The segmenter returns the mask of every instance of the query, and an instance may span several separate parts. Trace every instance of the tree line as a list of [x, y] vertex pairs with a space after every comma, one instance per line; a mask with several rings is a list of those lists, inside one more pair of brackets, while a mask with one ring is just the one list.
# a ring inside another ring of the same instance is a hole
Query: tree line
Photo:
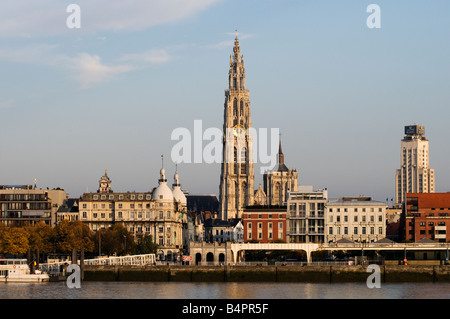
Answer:
[[79, 250], [83, 249], [87, 254], [108, 255], [145, 254], [156, 253], [157, 247], [151, 235], [145, 235], [135, 241], [133, 235], [122, 224], [116, 224], [110, 228], [93, 231], [85, 224], [80, 221], [73, 221], [63, 220], [54, 227], [49, 226], [43, 222], [39, 222], [34, 225], [15, 227], [0, 225], [0, 253], [14, 255], [23, 255], [30, 251], [39, 251], [39, 254], [47, 255], [52, 254], [69, 254], [75, 249]]

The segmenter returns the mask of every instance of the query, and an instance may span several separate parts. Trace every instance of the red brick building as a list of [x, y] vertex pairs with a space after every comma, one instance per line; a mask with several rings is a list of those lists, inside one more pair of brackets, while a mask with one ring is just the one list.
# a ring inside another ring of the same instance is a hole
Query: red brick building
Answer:
[[278, 240], [286, 241], [286, 237], [287, 227], [286, 229], [287, 210], [287, 206], [249, 206], [245, 208], [242, 216], [242, 220], [244, 228], [244, 242], [248, 242], [257, 241], [261, 243], [269, 243]]
[[408, 241], [415, 242], [423, 238], [427, 238], [439, 242], [450, 242], [450, 193], [412, 193], [406, 195], [406, 204], [403, 208], [401, 221], [402, 225], [403, 238]]

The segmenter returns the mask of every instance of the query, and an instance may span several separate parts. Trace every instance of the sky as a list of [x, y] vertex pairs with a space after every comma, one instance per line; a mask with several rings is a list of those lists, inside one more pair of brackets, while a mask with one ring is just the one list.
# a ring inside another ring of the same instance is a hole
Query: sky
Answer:
[[[203, 129], [223, 127], [224, 91], [228, 84], [229, 59], [237, 29], [246, 70], [246, 87], [250, 92], [252, 124], [254, 128], [278, 128], [281, 133], [286, 165], [299, 171], [299, 185], [312, 185], [317, 189], [327, 188], [330, 197], [367, 195], [381, 201], [395, 197], [395, 171], [400, 165], [400, 142], [404, 135], [404, 126], [416, 123], [425, 126], [430, 145], [430, 166], [435, 169], [437, 193], [450, 191], [449, 143], [450, 131], [450, 77], [450, 1], [386, 0], [137, 0], [18, 0], [0, 3], [0, 185], [33, 184], [36, 178], [38, 187], [64, 188], [72, 198], [98, 189], [98, 181], [107, 168], [114, 192], [134, 191], [145, 192], [157, 187], [163, 154], [168, 183], [172, 185], [175, 165], [171, 159], [171, 150], [177, 142], [170, 138], [176, 128], [186, 128], [193, 132], [195, 120], [201, 120]], [[177, 166], [182, 187], [192, 194], [219, 194], [220, 163], [182, 163]], [[379, 5], [381, 28], [369, 28], [367, 7], [373, 3]], [[80, 28], [69, 28], [67, 22], [73, 12], [66, 9], [71, 3], [80, 7]], [[255, 188], [262, 183], [262, 175], [255, 169]]]

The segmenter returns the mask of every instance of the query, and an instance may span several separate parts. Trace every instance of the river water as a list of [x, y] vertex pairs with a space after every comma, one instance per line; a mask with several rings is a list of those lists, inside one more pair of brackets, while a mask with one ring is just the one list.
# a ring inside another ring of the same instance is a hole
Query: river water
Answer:
[[47, 283], [0, 283], [0, 299], [186, 299], [316, 299], [450, 299], [450, 283], [382, 283], [380, 288], [368, 288], [365, 283], [234, 283], [224, 283], [160, 282], [82, 282], [81, 288], [68, 288], [65, 282], [51, 282]]

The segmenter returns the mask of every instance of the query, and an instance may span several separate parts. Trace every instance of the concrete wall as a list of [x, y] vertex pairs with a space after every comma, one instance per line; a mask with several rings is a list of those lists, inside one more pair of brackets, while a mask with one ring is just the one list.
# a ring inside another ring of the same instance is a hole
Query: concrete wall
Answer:
[[[162, 281], [213, 282], [338, 282], [366, 282], [370, 274], [365, 266], [230, 266], [226, 267], [212, 266], [147, 266], [143, 267], [131, 266], [90, 266], [86, 265], [84, 271], [84, 280], [89, 281], [147, 281], [151, 282]], [[450, 266], [424, 265], [419, 266], [413, 265], [385, 265], [380, 266], [382, 282], [450, 282]]]

